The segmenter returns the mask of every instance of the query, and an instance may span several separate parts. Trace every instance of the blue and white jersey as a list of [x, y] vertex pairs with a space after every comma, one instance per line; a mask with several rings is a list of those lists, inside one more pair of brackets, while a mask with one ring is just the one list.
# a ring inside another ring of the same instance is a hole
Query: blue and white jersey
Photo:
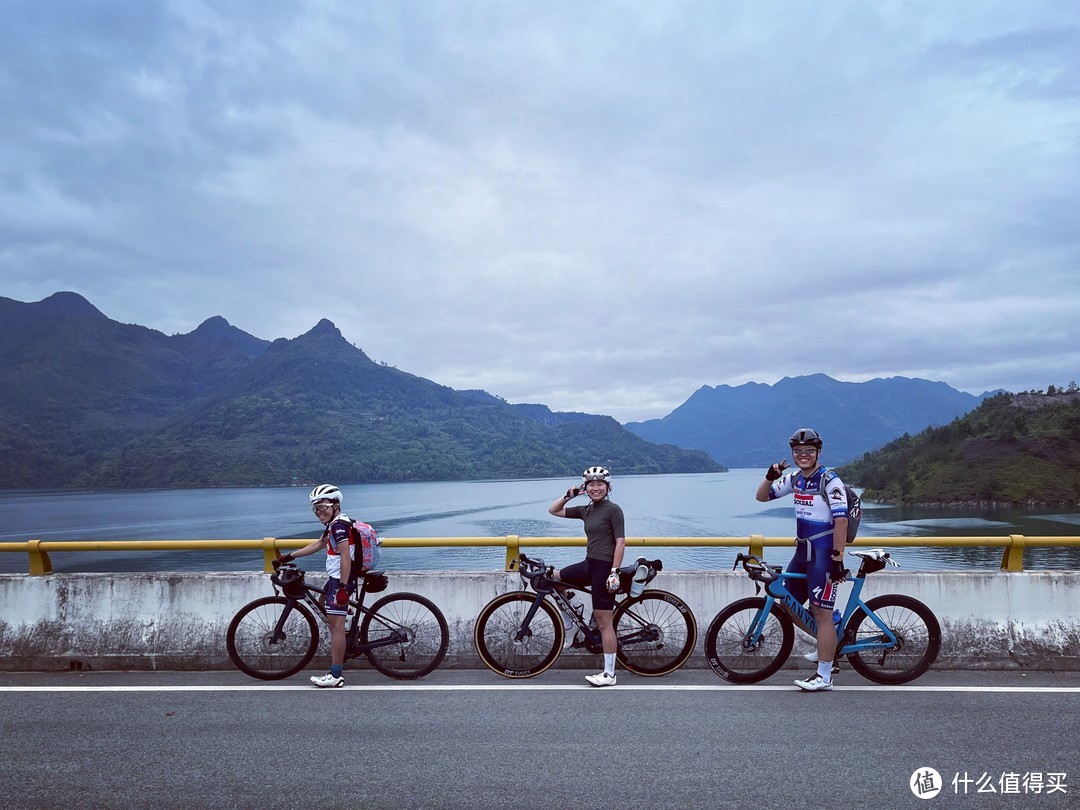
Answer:
[[350, 529], [352, 520], [346, 515], [340, 514], [326, 526], [322, 538], [326, 546], [326, 568], [327, 574], [340, 580], [341, 566], [340, 555], [347, 547], [350, 559], [355, 560], [355, 548], [352, 533]]
[[823, 537], [832, 537], [835, 518], [848, 518], [846, 495], [843, 482], [835, 472], [830, 472], [824, 493], [820, 490], [827, 471], [823, 466], [807, 479], [800, 470], [789, 470], [770, 485], [769, 500], [773, 500], [788, 494], [793, 494], [797, 527], [797, 539], [802, 540], [816, 540]]

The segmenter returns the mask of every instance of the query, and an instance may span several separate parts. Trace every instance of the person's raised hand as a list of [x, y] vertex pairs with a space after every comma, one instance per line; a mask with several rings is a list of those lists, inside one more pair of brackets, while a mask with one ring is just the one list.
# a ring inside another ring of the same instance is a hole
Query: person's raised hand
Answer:
[[779, 462], [775, 463], [768, 468], [765, 475], [766, 480], [772, 481], [777, 480], [788, 466], [788, 462], [784, 459]]

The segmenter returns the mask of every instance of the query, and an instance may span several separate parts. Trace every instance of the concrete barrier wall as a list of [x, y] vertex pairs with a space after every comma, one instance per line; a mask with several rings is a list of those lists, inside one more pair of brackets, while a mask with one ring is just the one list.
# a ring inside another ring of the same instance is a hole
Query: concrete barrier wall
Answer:
[[[243, 604], [272, 592], [267, 575], [247, 572], [199, 574], [57, 574], [48, 576], [0, 575], [0, 670], [131, 669], [231, 669], [225, 647], [225, 634], [231, 617]], [[926, 603], [940, 619], [944, 640], [936, 668], [1080, 670], [1080, 572], [973, 573], [951, 572], [917, 573], [882, 572], [870, 576], [862, 598], [887, 593], [908, 594]], [[484, 604], [500, 592], [521, 587], [517, 575], [487, 572], [390, 572], [390, 591], [414, 591], [438, 603], [447, 618], [451, 637], [446, 667], [481, 666], [472, 643], [472, 622]], [[653, 585], [679, 595], [691, 606], [699, 625], [698, 649], [686, 666], [705, 667], [701, 644], [711, 618], [724, 604], [754, 594], [754, 586], [743, 574], [728, 572], [663, 572]], [[596, 657], [580, 651], [567, 651], [556, 666], [596, 667]], [[314, 666], [322, 667], [329, 656], [326, 639]]]

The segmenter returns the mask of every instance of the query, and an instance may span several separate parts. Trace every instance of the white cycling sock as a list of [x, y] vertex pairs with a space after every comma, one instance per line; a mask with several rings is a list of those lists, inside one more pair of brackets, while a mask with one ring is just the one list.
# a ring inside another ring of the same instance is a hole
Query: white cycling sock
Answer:
[[615, 668], [616, 654], [612, 653], [611, 654], [605, 653], [604, 656], [604, 672], [610, 675], [615, 675]]
[[820, 677], [827, 682], [831, 682], [832, 678], [832, 661], [819, 661], [818, 663], [817, 672]]

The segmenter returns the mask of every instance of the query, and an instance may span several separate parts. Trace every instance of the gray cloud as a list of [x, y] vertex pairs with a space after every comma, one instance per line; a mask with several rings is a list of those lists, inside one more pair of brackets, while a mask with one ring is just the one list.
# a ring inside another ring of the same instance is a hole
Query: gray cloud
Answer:
[[637, 420], [665, 415], [698, 387], [819, 372], [850, 381], [898, 374], [939, 379], [968, 391], [1066, 384], [1077, 376], [1076, 321], [1080, 171], [1080, 10], [1065, 2], [885, 5], [851, 1], [780, 9], [753, 3], [581, 4], [422, 3], [285, 6], [189, 2], [9, 4], [0, 38], [0, 206], [0, 295], [34, 301], [62, 288], [78, 290], [111, 317], [180, 333], [216, 313], [261, 338], [295, 337], [326, 316], [372, 357], [457, 388], [481, 387], [507, 398]]

